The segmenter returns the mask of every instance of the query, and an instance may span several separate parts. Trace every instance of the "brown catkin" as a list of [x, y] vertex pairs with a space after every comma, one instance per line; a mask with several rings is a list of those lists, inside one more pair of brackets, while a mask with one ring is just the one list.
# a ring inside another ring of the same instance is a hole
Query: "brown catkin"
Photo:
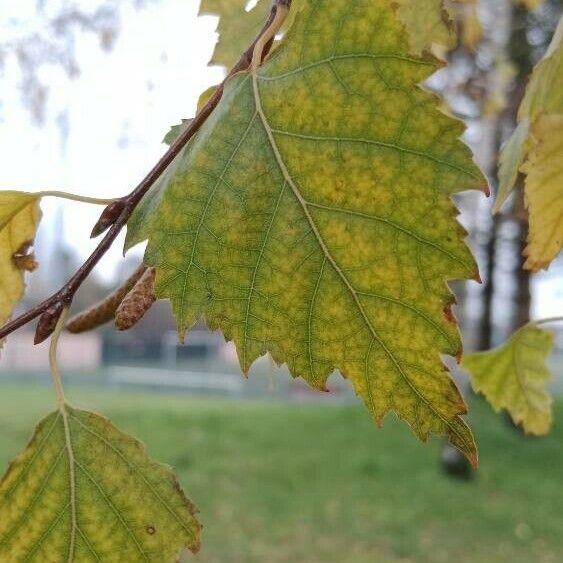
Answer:
[[131, 328], [138, 323], [156, 300], [155, 287], [155, 268], [148, 268], [130, 292], [127, 294], [118, 308], [115, 315], [115, 324], [117, 329], [123, 331]]
[[82, 333], [96, 328], [114, 319], [117, 309], [127, 294], [132, 290], [135, 285], [141, 278], [147, 269], [145, 265], [141, 264], [131, 276], [119, 287], [101, 301], [84, 311], [71, 318], [67, 324], [67, 330], [75, 334]]

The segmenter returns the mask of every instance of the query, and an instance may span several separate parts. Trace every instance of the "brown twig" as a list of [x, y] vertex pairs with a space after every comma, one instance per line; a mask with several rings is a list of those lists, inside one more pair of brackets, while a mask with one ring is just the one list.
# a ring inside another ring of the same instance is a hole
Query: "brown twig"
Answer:
[[[69, 307], [78, 289], [113, 243], [129, 219], [132, 213], [142, 198], [205, 122], [217, 106], [222, 96], [226, 82], [231, 76], [250, 67], [255, 46], [273, 22], [279, 6], [289, 7], [292, 0], [274, 0], [265, 24], [258, 36], [244, 53], [205, 105], [163, 156], [136, 188], [128, 195], [111, 203], [104, 211], [93, 230], [93, 235], [97, 236], [109, 229], [97, 248], [64, 286], [49, 298], [5, 325], [0, 330], [0, 340], [40, 315], [46, 315], [38, 322], [42, 329], [36, 333], [36, 343], [43, 341], [51, 334], [63, 309]], [[273, 37], [267, 44], [263, 52], [263, 58], [268, 54], [273, 42]]]

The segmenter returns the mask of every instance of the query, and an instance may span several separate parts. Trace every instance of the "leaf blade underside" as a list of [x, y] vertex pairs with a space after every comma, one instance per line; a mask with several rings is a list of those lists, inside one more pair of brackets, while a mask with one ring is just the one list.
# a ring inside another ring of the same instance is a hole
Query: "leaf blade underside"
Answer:
[[487, 185], [458, 136], [464, 131], [461, 124], [439, 112], [437, 99], [417, 86], [441, 65], [433, 57], [413, 57], [391, 1], [321, 1], [304, 3], [291, 28], [269, 60], [254, 73], [239, 74], [228, 82], [222, 101], [190, 145], [173, 178], [143, 201], [128, 227], [128, 246], [149, 238], [145, 261], [157, 268], [157, 293], [171, 299], [181, 335], [203, 316], [211, 329], [221, 329], [237, 346], [242, 370], [247, 372], [255, 359], [269, 351], [278, 363], [287, 362], [290, 372], [322, 390], [334, 368], [350, 380], [378, 423], [391, 409], [407, 421], [423, 441], [432, 433], [445, 434], [476, 464], [476, 451], [471, 433], [460, 417], [467, 409], [438, 354], [460, 355], [460, 335], [449, 311], [453, 301], [446, 280], [477, 277], [476, 265], [462, 238], [467, 234], [455, 220], [457, 212], [449, 196], [459, 191]]
[[173, 561], [181, 548], [186, 547], [195, 552], [199, 549], [200, 526], [195, 517], [196, 509], [185, 496], [170, 468], [151, 460], [140, 443], [118, 430], [106, 419], [96, 414], [71, 408], [67, 404], [64, 415], [58, 410], [41, 421], [27, 447], [10, 465], [0, 484], [0, 559], [6, 562], [33, 561]]

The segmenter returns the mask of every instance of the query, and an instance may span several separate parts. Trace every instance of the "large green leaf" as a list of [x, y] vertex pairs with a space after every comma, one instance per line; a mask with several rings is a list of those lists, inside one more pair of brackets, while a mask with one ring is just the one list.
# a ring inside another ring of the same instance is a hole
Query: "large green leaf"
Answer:
[[175, 561], [180, 548], [186, 547], [196, 552], [199, 548], [200, 526], [195, 517], [196, 510], [184, 494], [170, 468], [150, 460], [139, 442], [117, 430], [108, 420], [92, 413], [65, 406], [64, 412], [54, 412], [39, 424], [29, 445], [10, 466], [0, 484], [0, 557], [1, 562], [80, 562], [89, 561], [118, 562], [149, 561], [162, 563]]
[[459, 332], [449, 309], [454, 300], [445, 280], [478, 276], [474, 260], [463, 241], [466, 233], [455, 220], [457, 211], [449, 196], [462, 190], [485, 186], [485, 181], [459, 138], [464, 126], [440, 112], [438, 99], [418, 86], [441, 65], [434, 58], [411, 56], [402, 25], [396, 17], [392, 0], [320, 0], [305, 3], [290, 31], [268, 61], [255, 72], [240, 74], [228, 80], [222, 102], [189, 145], [172, 178], [151, 191], [129, 223], [128, 245], [149, 238], [145, 261], [156, 268], [158, 296], [170, 299], [182, 334], [202, 316], [212, 329], [220, 329], [236, 343], [242, 368], [246, 373], [255, 359], [267, 352], [315, 387], [324, 390], [329, 374], [336, 368], [350, 380], [378, 423], [390, 409], [408, 422], [422, 440], [433, 432], [446, 435], [475, 463], [476, 453], [472, 435], [460, 417], [467, 409], [439, 356], [443, 353], [457, 356], [462, 352]]
[[534, 326], [526, 326], [515, 333], [506, 343], [494, 350], [470, 354], [463, 359], [462, 366], [470, 373], [472, 385], [476, 391], [484, 394], [495, 410], [507, 409], [516, 423], [521, 423], [525, 431], [532, 434], [546, 434], [552, 425], [551, 398], [544, 387], [552, 376], [545, 363], [553, 348], [553, 335]]

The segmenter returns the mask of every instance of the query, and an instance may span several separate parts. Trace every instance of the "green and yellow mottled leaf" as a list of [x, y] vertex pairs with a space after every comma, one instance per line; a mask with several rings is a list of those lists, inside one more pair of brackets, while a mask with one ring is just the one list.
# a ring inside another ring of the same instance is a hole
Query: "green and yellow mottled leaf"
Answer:
[[202, 0], [200, 7], [200, 15], [211, 15], [220, 16], [217, 29], [218, 39], [210, 64], [221, 65], [230, 68], [236, 63], [240, 56], [248, 47], [260, 31], [264, 23], [271, 4], [270, 0], [260, 0], [254, 8], [248, 12], [245, 10], [248, 0]]
[[[228, 69], [232, 68], [240, 57], [256, 38], [265, 23], [272, 4], [271, 0], [259, 0], [251, 10], [245, 11], [249, 0], [201, 0], [199, 16], [212, 15], [220, 17], [217, 29], [218, 39], [210, 64], [224, 66]], [[293, 0], [290, 13], [281, 31], [286, 32], [290, 28], [295, 17], [307, 0]], [[278, 44], [278, 40], [275, 40], [273, 50]]]
[[178, 124], [171, 127], [167, 134], [164, 137], [162, 142], [170, 146], [181, 134], [189, 125], [193, 119], [182, 119], [181, 123]]
[[561, 126], [563, 122], [563, 17], [549, 48], [544, 57], [534, 69], [518, 114], [518, 125], [501, 154], [499, 175], [500, 183], [494, 210], [498, 211], [514, 188], [519, 171], [525, 175], [525, 199], [530, 215], [530, 227], [527, 247], [524, 253], [527, 258], [524, 267], [535, 271], [547, 267], [558, 254], [563, 246], [563, 130]]
[[456, 45], [456, 35], [453, 22], [442, 0], [397, 0], [397, 15], [404, 25], [408, 33], [411, 52], [420, 55], [428, 51], [436, 52], [432, 49], [436, 45], [450, 50]]
[[95, 414], [66, 406], [63, 412], [52, 413], [39, 424], [28, 446], [12, 463], [0, 484], [0, 560], [6, 563], [27, 561], [34, 562], [138, 561], [175, 562], [178, 552], [185, 547], [195, 552], [199, 549], [200, 526], [195, 517], [196, 509], [185, 496], [170, 468], [150, 460], [140, 442], [118, 430], [106, 419]]
[[527, 433], [539, 435], [548, 433], [552, 423], [552, 414], [551, 410], [552, 400], [545, 387], [552, 376], [545, 363], [553, 348], [553, 335], [536, 327], [528, 325], [515, 333], [506, 343], [494, 350], [471, 354], [464, 357], [462, 365], [469, 373], [473, 388], [484, 395], [496, 411], [507, 409], [516, 424], [521, 424]]
[[476, 453], [472, 434], [460, 417], [467, 409], [439, 356], [461, 354], [460, 335], [449, 309], [454, 300], [446, 280], [477, 277], [475, 261], [463, 240], [466, 234], [457, 221], [451, 194], [487, 184], [459, 138], [464, 126], [440, 112], [438, 99], [418, 86], [442, 64], [434, 58], [411, 56], [402, 24], [397, 20], [392, 0], [319, 0], [306, 3], [276, 51], [261, 68], [230, 78], [219, 106], [189, 145], [173, 177], [148, 193], [128, 225], [128, 246], [149, 238], [145, 262], [157, 268], [157, 294], [170, 299], [182, 335], [200, 318], [235, 342], [244, 373], [256, 359], [268, 351], [278, 363], [286, 362], [292, 374], [306, 379], [314, 388], [324, 389], [329, 375], [336, 369], [349, 379], [378, 423], [391, 409], [408, 422], [422, 440], [432, 433], [444, 434], [475, 463]]
[[0, 191], [0, 326], [11, 316], [14, 307], [24, 294], [24, 268], [14, 255], [25, 252], [27, 247], [33, 243], [41, 215], [39, 204], [40, 195], [30, 193], [13, 191]]

